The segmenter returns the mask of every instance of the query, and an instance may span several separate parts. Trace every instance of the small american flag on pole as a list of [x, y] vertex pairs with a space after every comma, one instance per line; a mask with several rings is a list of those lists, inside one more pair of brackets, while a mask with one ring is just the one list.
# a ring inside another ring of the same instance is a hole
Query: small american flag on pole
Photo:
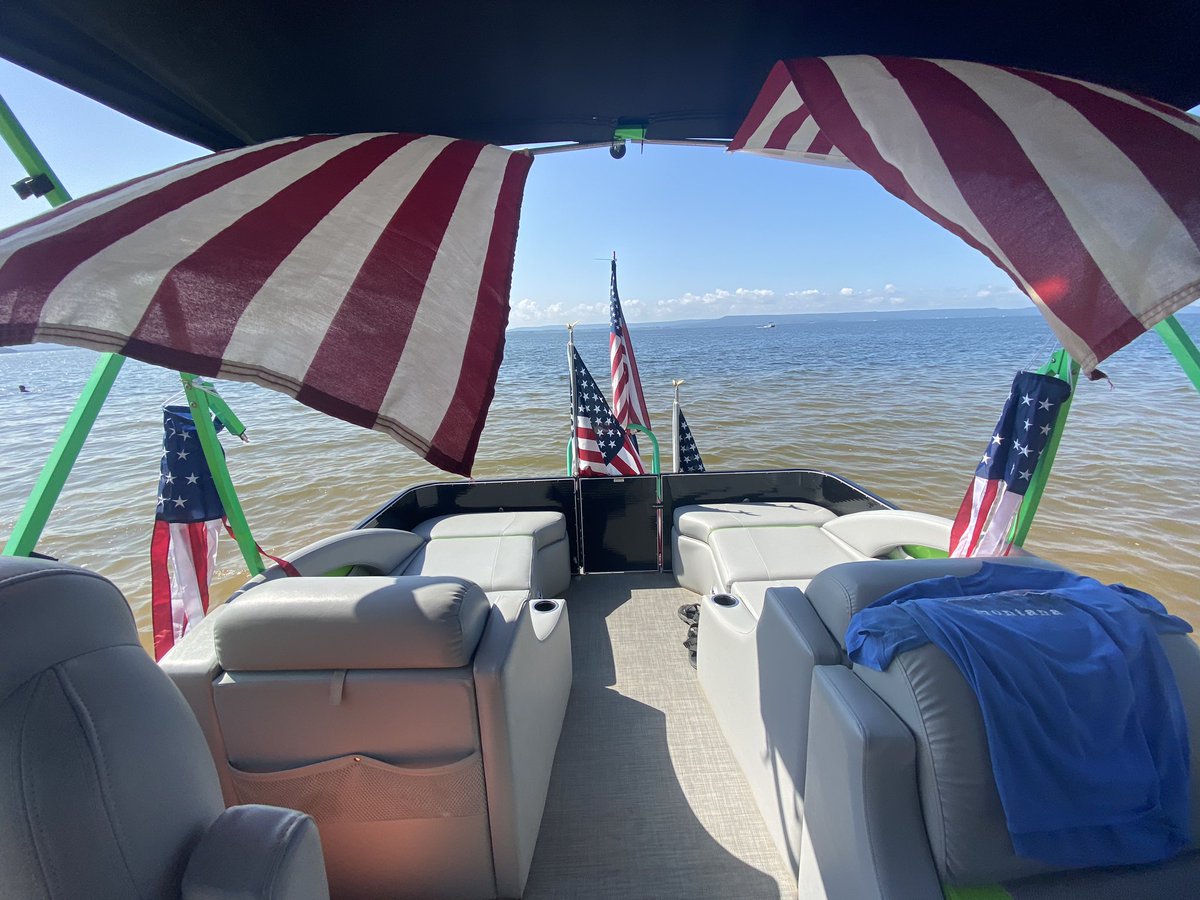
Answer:
[[576, 349], [572, 347], [573, 361], [575, 372], [576, 406], [574, 411], [579, 471], [580, 476], [618, 476], [644, 474], [644, 469], [630, 438], [613, 415], [606, 401]]
[[217, 544], [225, 513], [199, 441], [190, 409], [186, 407], [167, 407], [163, 409], [164, 433], [155, 519], [151, 547], [152, 617], [155, 659], [160, 659], [187, 631], [204, 617], [209, 607], [209, 586], [216, 563]]
[[1057, 377], [1022, 371], [1015, 378], [996, 428], [977, 467], [974, 480], [965, 495], [951, 530], [950, 555], [956, 557], [1007, 555], [1011, 547], [1008, 537], [1011, 525], [1020, 509], [1040, 457], [1052, 433], [1061, 407], [1070, 395], [1070, 385]]
[[618, 422], [622, 425], [636, 424], [650, 428], [649, 416], [642, 389], [637, 364], [617, 290], [617, 259], [613, 253], [610, 286], [610, 352], [613, 404]]
[[705, 472], [706, 469], [689, 426], [681, 408], [678, 410], [679, 432], [679, 452], [680, 456], [677, 471], [684, 473], [696, 473]]

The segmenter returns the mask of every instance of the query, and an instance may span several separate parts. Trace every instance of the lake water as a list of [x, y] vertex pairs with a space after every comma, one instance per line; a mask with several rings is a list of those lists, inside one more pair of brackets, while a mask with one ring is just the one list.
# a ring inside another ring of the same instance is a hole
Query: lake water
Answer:
[[[912, 319], [901, 316], [868, 321], [829, 317], [765, 329], [749, 325], [632, 327], [651, 418], [668, 449], [672, 378], [686, 379], [681, 403], [709, 469], [813, 467], [834, 471], [907, 508], [953, 517], [1017, 370], [1044, 362], [1054, 345], [1040, 317]], [[1120, 580], [1153, 594], [1200, 627], [1200, 495], [1195, 488], [1200, 441], [1200, 397], [1154, 335], [1146, 335], [1102, 365], [1113, 382], [1081, 383], [1051, 481], [1027, 547], [1104, 581]], [[448, 478], [387, 437], [324, 417], [275, 392], [223, 381], [219, 389], [249, 428], [250, 446], [224, 437], [231, 471], [256, 538], [271, 553], [285, 552], [353, 525], [411, 483]], [[161, 406], [179, 391], [175, 374], [130, 360], [124, 368], [43, 537], [38, 550], [104, 573], [128, 595], [148, 645], [149, 549], [161, 449]], [[562, 474], [570, 420], [564, 330], [510, 331], [495, 399], [479, 449], [476, 478]], [[7, 535], [97, 356], [93, 352], [69, 349], [0, 355], [0, 535]], [[607, 388], [607, 331], [578, 331], [575, 342], [599, 383]], [[215, 595], [224, 597], [246, 577], [234, 543], [224, 539], [214, 580]], [[1197, 318], [1188, 317], [1189, 331], [1200, 334]], [[16, 393], [22, 382], [34, 393]]]

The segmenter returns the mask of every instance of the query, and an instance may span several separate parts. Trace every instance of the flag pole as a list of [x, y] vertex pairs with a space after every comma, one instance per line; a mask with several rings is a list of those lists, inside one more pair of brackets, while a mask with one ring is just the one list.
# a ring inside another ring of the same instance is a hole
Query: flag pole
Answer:
[[570, 383], [570, 441], [572, 461], [570, 475], [575, 478], [579, 473], [578, 437], [577, 430], [577, 388], [575, 376], [573, 334], [573, 329], [579, 322], [567, 323], [568, 338], [567, 351], [568, 370]]
[[679, 393], [680, 387], [687, 382], [681, 380], [671, 380], [674, 391], [672, 410], [672, 459], [674, 472], [680, 472], [680, 412]]

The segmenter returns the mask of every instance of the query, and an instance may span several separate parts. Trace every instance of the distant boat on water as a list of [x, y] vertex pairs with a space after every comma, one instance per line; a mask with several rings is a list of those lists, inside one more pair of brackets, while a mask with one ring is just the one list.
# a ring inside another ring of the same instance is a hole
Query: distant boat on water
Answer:
[[776, 325], [774, 322], [770, 322], [759, 327], [763, 329], [772, 329], [776, 327]]

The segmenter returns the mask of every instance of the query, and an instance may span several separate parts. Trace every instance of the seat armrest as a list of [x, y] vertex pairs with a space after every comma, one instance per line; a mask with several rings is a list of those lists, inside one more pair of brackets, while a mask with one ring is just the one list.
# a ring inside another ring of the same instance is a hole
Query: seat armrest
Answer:
[[918, 795], [915, 739], [900, 718], [850, 670], [839, 666], [822, 666], [815, 669], [811, 693], [805, 797], [805, 817], [799, 881], [799, 897], [822, 897], [831, 900], [897, 900], [942, 896], [928, 841]]
[[[474, 674], [486, 783], [497, 896], [521, 897], [529, 871], [544, 809], [551, 772], [572, 683], [571, 641], [567, 606], [560, 600], [529, 600], [516, 609], [493, 607], [474, 658]], [[535, 604], [554, 605], [555, 609], [534, 610]]]
[[328, 900], [329, 892], [321, 845], [316, 825], [311, 816], [291, 810], [262, 805], [246, 805], [227, 808], [206, 830], [188, 861], [183, 880], [182, 900]]

